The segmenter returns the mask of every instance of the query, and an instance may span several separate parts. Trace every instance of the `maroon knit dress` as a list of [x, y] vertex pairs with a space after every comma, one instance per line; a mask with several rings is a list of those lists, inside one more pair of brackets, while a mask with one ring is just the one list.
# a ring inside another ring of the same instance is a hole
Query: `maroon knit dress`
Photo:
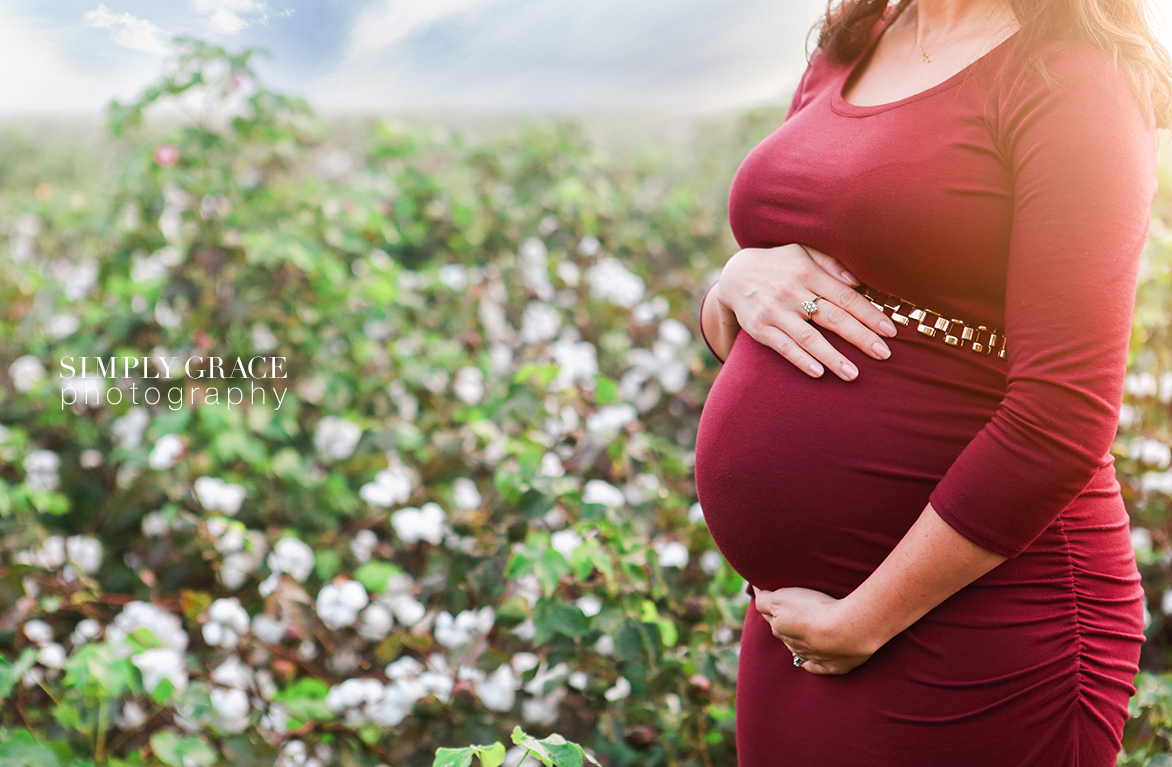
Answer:
[[[1155, 134], [1126, 80], [1104, 54], [1080, 43], [1050, 46], [1045, 61], [1055, 87], [1013, 65], [1013, 37], [957, 75], [921, 93], [880, 106], [854, 106], [843, 99], [844, 84], [859, 64], [833, 65], [818, 51], [800, 84], [786, 121], [747, 156], [732, 182], [729, 222], [742, 248], [804, 243], [836, 257], [866, 284], [947, 316], [1006, 330], [1007, 359], [997, 359], [900, 326], [889, 360], [876, 361], [828, 331], [823, 333], [861, 372], [852, 383], [828, 373], [815, 380], [741, 331], [703, 406], [696, 448], [695, 482], [711, 535], [730, 565], [759, 588], [806, 587], [843, 598], [869, 576], [930, 503], [944, 520], [975, 544], [1011, 558], [933, 610], [846, 676], [819, 676], [794, 667], [790, 653], [751, 604], [745, 621], [737, 687], [737, 742], [739, 767], [1106, 767], [1114, 765], [1142, 642], [1142, 594], [1109, 447], [1116, 431], [1137, 274], [1155, 188]], [[885, 19], [861, 59], [868, 57]]]

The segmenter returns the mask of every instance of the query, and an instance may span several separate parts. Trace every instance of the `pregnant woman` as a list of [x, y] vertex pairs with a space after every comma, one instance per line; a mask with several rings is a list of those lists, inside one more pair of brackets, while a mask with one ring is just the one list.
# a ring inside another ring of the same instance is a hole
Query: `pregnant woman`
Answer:
[[1142, 594], [1109, 448], [1117, 426], [1138, 268], [1155, 188], [1155, 126], [1169, 123], [1168, 55], [1151, 35], [1140, 0], [900, 0], [840, 0], [832, 4], [786, 120], [745, 158], [730, 188], [730, 224], [740, 247], [701, 302], [701, 330], [722, 365], [703, 410], [696, 446], [696, 486], [714, 541], [755, 595], [744, 621], [737, 691], [737, 742], [740, 767], [1106, 767], [1115, 763], [1142, 642]]

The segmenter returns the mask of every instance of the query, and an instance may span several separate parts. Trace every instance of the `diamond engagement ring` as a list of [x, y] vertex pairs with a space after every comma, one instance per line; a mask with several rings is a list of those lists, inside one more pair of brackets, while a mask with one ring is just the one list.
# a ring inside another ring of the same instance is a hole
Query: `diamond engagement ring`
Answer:
[[799, 668], [807, 661], [796, 653], [792, 653], [794, 666]]
[[812, 320], [812, 315], [818, 311], [817, 301], [822, 297], [816, 295], [813, 299], [802, 302], [801, 307], [806, 313], [808, 320]]

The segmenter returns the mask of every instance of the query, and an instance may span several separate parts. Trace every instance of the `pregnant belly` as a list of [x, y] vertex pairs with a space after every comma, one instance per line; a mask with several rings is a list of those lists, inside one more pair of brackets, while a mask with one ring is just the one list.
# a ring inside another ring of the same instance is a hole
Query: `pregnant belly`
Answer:
[[830, 374], [814, 380], [741, 331], [705, 402], [697, 435], [695, 477], [698, 496], [713, 540], [733, 568], [751, 583], [765, 590], [798, 585], [840, 596], [850, 592], [870, 574], [923, 511], [932, 490], [960, 452], [991, 417], [1004, 393], [1004, 373], [991, 361], [966, 350], [934, 345], [905, 329], [891, 342], [892, 358], [876, 362], [834, 336], [829, 340], [861, 370], [858, 379], [847, 383]]

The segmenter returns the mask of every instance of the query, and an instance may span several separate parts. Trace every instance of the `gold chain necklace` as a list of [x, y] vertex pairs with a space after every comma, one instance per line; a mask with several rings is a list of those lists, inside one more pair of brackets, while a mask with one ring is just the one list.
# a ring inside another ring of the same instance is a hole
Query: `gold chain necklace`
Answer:
[[1000, 8], [1000, 4], [995, 4], [984, 20], [979, 24], [963, 34], [955, 38], [952, 42], [940, 49], [934, 54], [929, 54], [919, 42], [918, 26], [919, 18], [919, 11], [917, 10], [915, 25], [915, 35], [916, 43], [922, 54], [922, 61], [928, 63], [932, 63], [934, 56], [937, 57], [953, 45], [979, 29], [992, 19], [995, 12]]

